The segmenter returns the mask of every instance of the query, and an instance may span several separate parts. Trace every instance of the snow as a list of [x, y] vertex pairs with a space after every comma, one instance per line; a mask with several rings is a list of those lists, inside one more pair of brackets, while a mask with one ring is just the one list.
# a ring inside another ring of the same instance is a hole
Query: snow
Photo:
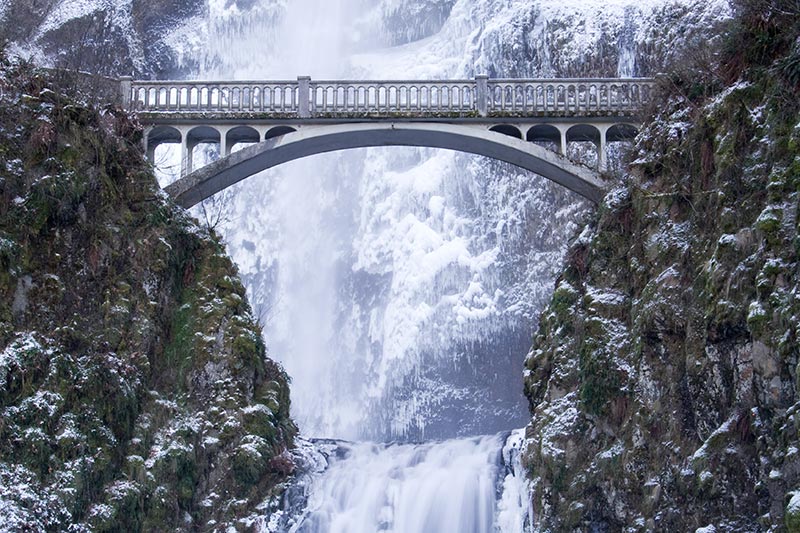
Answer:
[[750, 303], [748, 307], [748, 311], [747, 318], [748, 322], [768, 317], [766, 309], [762, 306], [761, 301], [755, 300]]
[[694, 533], [717, 533], [717, 528], [713, 525], [708, 525], [708, 526], [697, 528]]
[[607, 288], [598, 288], [587, 286], [586, 290], [586, 294], [590, 297], [592, 301], [609, 306], [618, 306], [624, 303], [627, 297], [620, 291]]
[[800, 515], [800, 491], [793, 491], [789, 493], [791, 497], [786, 509], [787, 514], [792, 514], [790, 515], [796, 516]]
[[101, 0], [61, 0], [54, 8], [49, 11], [39, 30], [42, 34], [59, 28], [71, 20], [88, 16], [98, 11], [104, 7], [105, 2]]
[[[265, 339], [293, 378], [293, 414], [305, 431], [327, 436], [401, 438], [422, 427], [447, 395], [456, 398], [461, 388], [448, 383], [450, 370], [474, 355], [468, 347], [531, 338], [539, 312], [552, 291], [552, 280], [585, 206], [571, 198], [554, 205], [547, 184], [525, 173], [475, 157], [437, 150], [392, 148], [354, 151], [293, 162], [248, 180], [229, 192], [229, 219], [221, 229], [244, 278], [257, 315], [265, 316]], [[663, 14], [700, 24], [720, 17], [724, 0], [671, 2], [665, 0], [559, 1], [456, 0], [440, 30], [414, 42], [390, 48], [386, 16], [399, 6], [396, 0], [376, 2], [369, 8], [350, 0], [334, 3], [311, 0], [245, 3], [212, 0], [208, 14], [175, 29], [166, 39], [185, 65], [199, 63], [203, 77], [292, 79], [299, 74], [337, 78], [468, 78], [483, 72], [496, 76], [553, 76], [585, 72], [597, 51], [613, 42], [618, 75], [640, 75], [638, 56], [689, 41], [693, 30], [683, 26], [662, 35]], [[685, 227], [666, 227], [652, 245], [686, 249]], [[411, 397], [410, 383], [441, 388]], [[597, 293], [598, 303], [618, 304], [618, 295]], [[620, 188], [608, 197], [613, 206], [626, 200]], [[525, 405], [520, 395], [516, 405], [522, 423]], [[578, 240], [588, 243], [594, 235], [588, 228]], [[422, 375], [436, 371], [438, 382]]]
[[503, 533], [526, 533], [527, 527], [533, 518], [532, 500], [529, 493], [530, 483], [521, 462], [521, 455], [526, 444], [524, 428], [514, 430], [506, 441], [502, 451], [504, 463], [508, 472], [502, 482], [501, 495], [497, 503], [496, 531]]
[[547, 457], [549, 461], [556, 462], [564, 460], [566, 452], [561, 446], [561, 441], [575, 434], [579, 418], [579, 412], [577, 408], [577, 392], [572, 392], [551, 402], [541, 415], [547, 422], [541, 433], [540, 452], [543, 457]]
[[707, 457], [709, 453], [709, 447], [711, 443], [721, 436], [729, 434], [733, 425], [738, 417], [738, 413], [735, 412], [724, 422], [706, 439], [701, 447], [695, 451], [690, 460], [692, 464]]

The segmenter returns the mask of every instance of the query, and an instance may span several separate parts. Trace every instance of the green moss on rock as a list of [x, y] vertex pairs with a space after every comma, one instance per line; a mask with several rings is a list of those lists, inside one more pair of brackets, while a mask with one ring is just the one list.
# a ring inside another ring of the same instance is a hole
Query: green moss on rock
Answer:
[[[47, 78], [23, 65], [0, 59], [0, 73], [6, 84], [0, 96], [0, 169], [8, 169], [0, 183], [0, 459], [0, 498], [9, 515], [4, 526], [10, 530], [139, 531], [195, 531], [230, 528], [276, 490], [291, 469], [276, 470], [269, 466], [291, 446], [296, 429], [289, 416], [289, 394], [286, 373], [266, 356], [260, 330], [251, 313], [235, 269], [219, 241], [163, 197], [140, 150], [141, 130], [133, 119], [115, 107], [102, 111], [78, 105], [47, 88]], [[258, 462], [242, 453], [249, 446], [258, 451]], [[8, 489], [23, 484], [31, 489], [24, 495]]]
[[[524, 460], [531, 477], [535, 527], [545, 531], [693, 531], [715, 523], [720, 531], [771, 531], [798, 530], [800, 505], [787, 506], [788, 488], [800, 485], [799, 381], [800, 275], [800, 191], [797, 186], [800, 107], [797, 90], [778, 76], [772, 64], [786, 48], [746, 69], [736, 66], [745, 75], [725, 88], [717, 82], [704, 84], [697, 71], [677, 72], [662, 89], [658, 109], [637, 141], [636, 164], [626, 182], [608, 194], [592, 222], [570, 248], [550, 306], [544, 311], [526, 366], [525, 389], [532, 411]], [[800, 30], [795, 21], [776, 16], [773, 2], [736, 2], [741, 16], [732, 26], [756, 33], [780, 26], [795, 41]], [[743, 53], [740, 44], [729, 53]]]

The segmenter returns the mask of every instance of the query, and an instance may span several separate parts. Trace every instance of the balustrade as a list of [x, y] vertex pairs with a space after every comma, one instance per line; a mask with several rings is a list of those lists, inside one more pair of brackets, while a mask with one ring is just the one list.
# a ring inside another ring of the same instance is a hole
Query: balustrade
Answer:
[[654, 81], [650, 79], [571, 79], [529, 80], [477, 78], [473, 80], [421, 81], [312, 81], [305, 76], [295, 81], [262, 82], [258, 81], [238, 82], [199, 81], [195, 82], [145, 81], [121, 80], [123, 103], [132, 110], [148, 113], [201, 113], [218, 115], [267, 114], [301, 118], [335, 118], [408, 116], [426, 118], [461, 116], [576, 116], [629, 115], [638, 112], [650, 100]]

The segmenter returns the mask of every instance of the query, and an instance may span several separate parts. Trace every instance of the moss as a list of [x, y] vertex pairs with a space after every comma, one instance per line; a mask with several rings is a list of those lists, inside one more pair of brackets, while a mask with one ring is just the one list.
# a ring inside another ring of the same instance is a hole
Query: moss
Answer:
[[550, 310], [555, 313], [558, 317], [565, 319], [569, 316], [575, 303], [578, 301], [579, 294], [569, 283], [563, 282], [556, 287], [556, 289], [553, 294], [552, 300], [550, 304]]
[[601, 344], [589, 336], [581, 345], [579, 358], [580, 370], [580, 400], [587, 413], [594, 415], [602, 415], [608, 413], [609, 401], [620, 394], [620, 385], [615, 366]]
[[[141, 133], [123, 111], [111, 109], [101, 118], [96, 110], [70, 104], [68, 98], [29, 98], [19, 105], [8, 105], [9, 91], [0, 95], [0, 163], [11, 153], [22, 161], [6, 165], [0, 200], [0, 350], [15, 356], [0, 360], [0, 408], [15, 415], [0, 420], [0, 456], [17, 471], [33, 472], [25, 483], [45, 501], [63, 505], [64, 512], [46, 527], [31, 510], [30, 529], [60, 530], [83, 521], [98, 531], [187, 531], [183, 518], [187, 514], [199, 523], [233, 524], [260, 503], [258, 491], [248, 492], [234, 473], [233, 456], [246, 437], [261, 438], [256, 447], [265, 465], [290, 444], [296, 429], [289, 418], [289, 400], [285, 374], [265, 358], [264, 346], [234, 268], [219, 241], [197, 228], [187, 215], [164, 199], [138, 147]], [[290, 470], [245, 467], [247, 483], [269, 493]], [[10, 311], [20, 278], [31, 280], [24, 312]], [[254, 404], [263, 412], [257, 416], [245, 415]], [[217, 491], [212, 505], [199, 505]], [[256, 404], [259, 393], [269, 405]], [[42, 88], [27, 87], [34, 96]], [[15, 332], [24, 323], [25, 332]]]
[[788, 533], [800, 533], [800, 509], [792, 508], [787, 508], [785, 515], [785, 523], [786, 529]]
[[269, 450], [269, 448], [263, 439], [253, 436], [249, 436], [244, 439], [242, 444], [235, 450], [232, 463], [235, 478], [239, 484], [245, 487], [249, 487], [256, 484], [268, 471], [268, 462], [263, 452]]

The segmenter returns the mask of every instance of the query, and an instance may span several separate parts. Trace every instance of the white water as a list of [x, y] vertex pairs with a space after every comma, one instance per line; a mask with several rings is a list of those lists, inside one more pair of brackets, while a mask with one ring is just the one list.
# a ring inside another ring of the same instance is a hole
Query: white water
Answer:
[[321, 444], [308, 453], [316, 455], [318, 477], [306, 489], [304, 510], [300, 513], [276, 513], [261, 525], [261, 530], [268, 532], [288, 531], [292, 533], [438, 533], [443, 532], [476, 533], [494, 532], [523, 533], [530, 524], [530, 510], [518, 453], [523, 440], [522, 429], [510, 434], [459, 439], [419, 444], [393, 444], [355, 443]]
[[[575, 198], [537, 177], [485, 159], [446, 151], [391, 148], [323, 155], [286, 165], [243, 182], [227, 210], [231, 219], [222, 230], [244, 278], [257, 313], [264, 317], [266, 339], [272, 355], [282, 362], [293, 379], [293, 416], [309, 435], [350, 439], [442, 438], [503, 430], [526, 423], [526, 404], [522, 394], [522, 363], [540, 305], [549, 296], [561, 253], [583, 207]], [[458, 1], [438, 34], [400, 47], [380, 48], [386, 28], [381, 15], [405, 2], [363, 2], [359, 0], [256, 1], [245, 11], [232, 2], [216, 0], [210, 4], [209, 45], [202, 50], [203, 77], [290, 78], [300, 75], [353, 78], [454, 77], [472, 75], [470, 39], [490, 16], [509, 16], [501, 4]]]
[[495, 502], [495, 484], [498, 469], [500, 441], [495, 436], [415, 445], [394, 445], [386, 446], [369, 443], [353, 444], [348, 451], [351, 458], [333, 462], [314, 488], [309, 501], [309, 511], [302, 524], [292, 531], [307, 532], [350, 533], [372, 531], [393, 531], [397, 533], [456, 531], [466, 533], [491, 532]]

